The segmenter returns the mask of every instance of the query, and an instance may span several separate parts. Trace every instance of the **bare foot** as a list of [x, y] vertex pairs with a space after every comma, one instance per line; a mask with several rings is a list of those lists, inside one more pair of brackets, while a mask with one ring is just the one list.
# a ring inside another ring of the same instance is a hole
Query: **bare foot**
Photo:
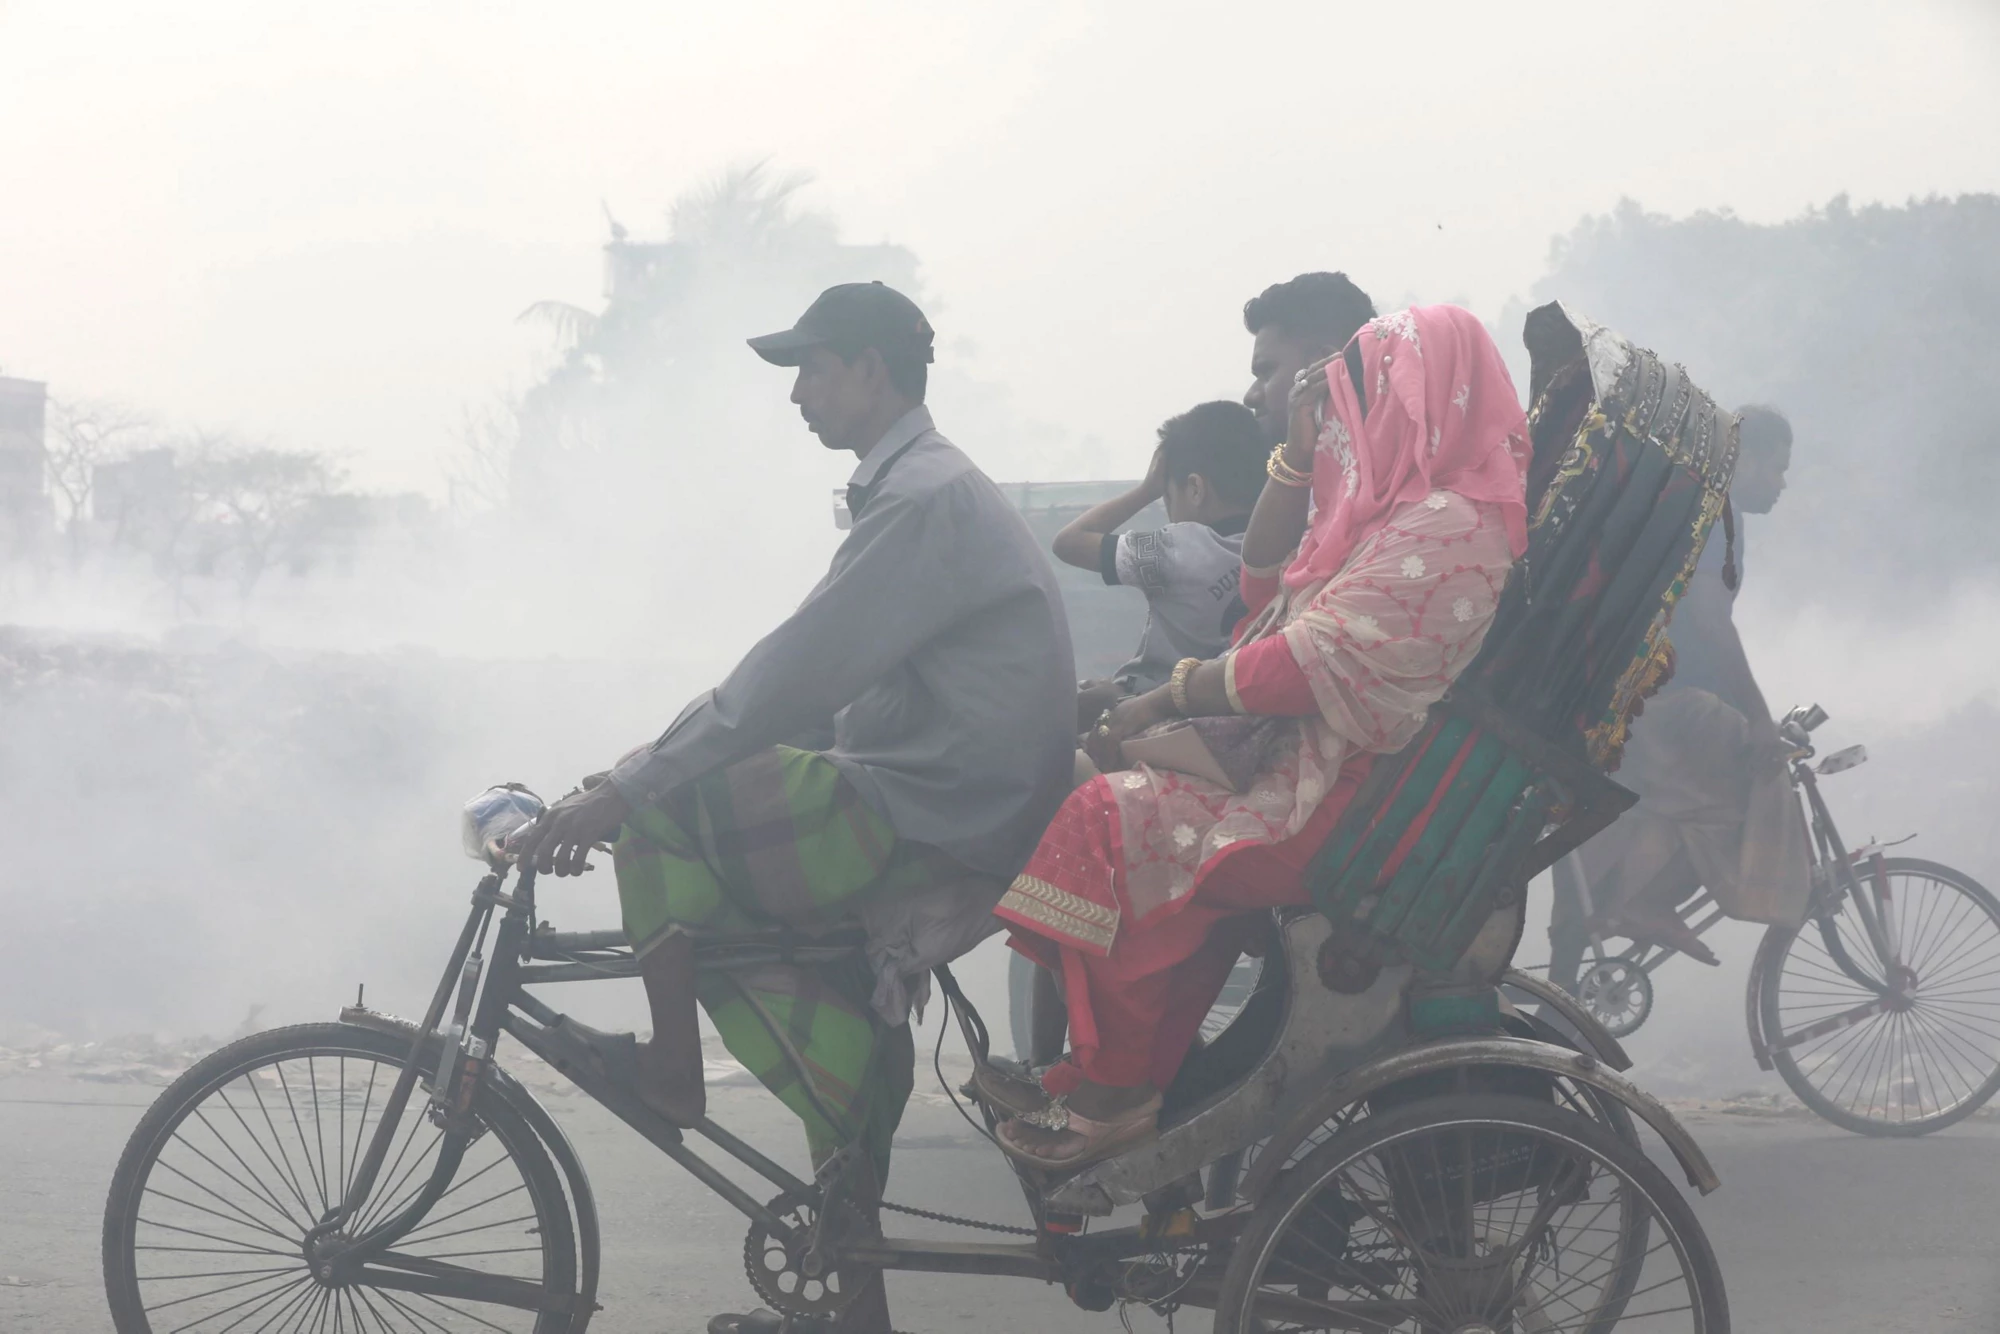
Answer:
[[1123, 1087], [1104, 1085], [1085, 1080], [1065, 1099], [1072, 1127], [1086, 1121], [1087, 1128], [1052, 1130], [1018, 1117], [1005, 1123], [1002, 1129], [1003, 1140], [1022, 1156], [1059, 1165], [1080, 1165], [1150, 1136], [1157, 1124], [1159, 1096], [1151, 1086]]
[[1087, 1145], [1086, 1137], [1069, 1130], [1051, 1131], [1016, 1119], [1005, 1123], [1005, 1139], [1027, 1156], [1044, 1161], [1066, 1161], [1078, 1155]]
[[636, 1086], [642, 1102], [679, 1128], [691, 1128], [705, 1116], [705, 1089], [698, 1050], [691, 1062], [679, 1053], [665, 1051], [658, 1040], [638, 1044]]

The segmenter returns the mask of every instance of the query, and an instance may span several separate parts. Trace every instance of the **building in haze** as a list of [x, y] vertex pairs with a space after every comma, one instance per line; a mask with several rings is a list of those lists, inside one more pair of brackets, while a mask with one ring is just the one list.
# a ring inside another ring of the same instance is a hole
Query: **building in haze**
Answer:
[[52, 530], [53, 511], [47, 483], [47, 457], [45, 441], [46, 387], [42, 382], [0, 376], [0, 550], [17, 555], [41, 543]]

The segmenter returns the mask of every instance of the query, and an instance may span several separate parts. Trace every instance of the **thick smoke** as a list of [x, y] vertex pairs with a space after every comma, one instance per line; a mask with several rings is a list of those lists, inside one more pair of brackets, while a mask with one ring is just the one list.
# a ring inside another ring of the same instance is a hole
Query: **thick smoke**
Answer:
[[[134, 1031], [225, 1033], [259, 1004], [265, 1021], [325, 1017], [364, 980], [377, 1003], [411, 1009], [430, 985], [478, 869], [457, 851], [457, 806], [488, 783], [521, 779], [552, 797], [656, 732], [811, 588], [838, 540], [830, 498], [853, 459], [821, 450], [787, 401], [791, 376], [754, 358], [742, 339], [788, 325], [827, 284], [879, 278], [925, 298], [914, 255], [895, 245], [844, 245], [830, 220], [793, 206], [796, 183], [747, 170], [686, 196], [656, 242], [613, 231], [601, 306], [542, 303], [523, 317], [555, 346], [548, 368], [527, 391], [471, 415], [461, 438], [439, 443], [453, 508], [318, 487], [309, 512], [361, 513], [337, 533], [295, 522], [281, 556], [246, 580], [246, 547], [273, 545], [199, 485], [246, 449], [155, 427], [133, 410], [82, 402], [72, 414], [115, 425], [96, 497], [58, 506], [44, 541], [3, 566], [0, 629], [0, 793], [19, 832], [0, 907], [34, 929], [9, 932], [0, 952], [0, 1043]], [[931, 397], [942, 422], [997, 476], [1085, 462], [1063, 431], [1019, 422], [1003, 391], [966, 373], [964, 341], [947, 339]], [[546, 887], [543, 914], [569, 929], [615, 924], [616, 904], [608, 871]], [[634, 1013], [636, 988], [573, 988], [561, 998], [587, 1016]], [[335, 467], [316, 456], [286, 455], [292, 467]]]
[[[0, 943], [0, 1045], [40, 1035], [225, 1032], [262, 1004], [264, 1021], [324, 1017], [363, 980], [373, 1001], [406, 1011], [421, 1003], [477, 870], [456, 848], [456, 806], [486, 783], [519, 778], [552, 795], [656, 730], [805, 593], [837, 541], [829, 499], [850, 464], [819, 449], [786, 401], [788, 377], [751, 357], [741, 338], [788, 324], [825, 284], [878, 277], [916, 293], [944, 333], [931, 396], [943, 426], [999, 479], [1093, 477], [1137, 471], [1145, 441], [1110, 447], [1024, 420], [1003, 390], [966, 372], [971, 350], [905, 248], [844, 245], [830, 221], [794, 207], [790, 184], [751, 171], [687, 197], [655, 242], [614, 234], [602, 301], [546, 302], [527, 316], [553, 350], [546, 373], [438, 447], [454, 485], [452, 509], [379, 501], [334, 557], [278, 561], [246, 588], [230, 563], [162, 572], [156, 554], [52, 527], [42, 551], [12, 558], [1, 578], [0, 790], [14, 834], [0, 905], [19, 926]], [[1921, 832], [1914, 850], [2000, 881], [2000, 848], [1987, 808], [2000, 776], [2000, 708], [1991, 671], [2000, 564], [1984, 535], [1996, 452], [1977, 357], [2000, 340], [2000, 200], [1973, 198], [1858, 211], [1837, 203], [1775, 228], [1709, 215], [1675, 221], [1624, 208], [1561, 241], [1534, 299], [1557, 298], [1680, 361], [1723, 400], [1775, 402], [1798, 427], [1790, 489], [1773, 514], [1750, 520], [1739, 623], [1772, 703], [1823, 702], [1832, 744], [1868, 743], [1873, 763], [1828, 785], [1850, 839]], [[1753, 1081], [1741, 1020], [1741, 980], [1757, 931], [1719, 932], [1720, 974], [1677, 960], [1660, 975], [1660, 1007], [1633, 1047], [1670, 1082], [1709, 1088]], [[549, 887], [543, 913], [565, 927], [609, 925], [616, 912], [609, 874]], [[574, 988], [561, 999], [589, 1018], [638, 1019], [634, 988]], [[981, 956], [974, 997], [998, 1020], [998, 960]], [[1543, 915], [1532, 921], [1522, 960], [1540, 958]], [[1498, 320], [1503, 347], [1518, 342], [1519, 309]]]

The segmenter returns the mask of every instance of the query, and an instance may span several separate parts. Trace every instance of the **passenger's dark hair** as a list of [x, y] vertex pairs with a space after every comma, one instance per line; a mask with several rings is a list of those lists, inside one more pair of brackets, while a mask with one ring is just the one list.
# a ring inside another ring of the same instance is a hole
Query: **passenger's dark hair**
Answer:
[[[927, 390], [928, 366], [924, 352], [883, 348], [878, 346], [890, 383], [896, 390], [914, 403], [923, 404]], [[831, 341], [826, 346], [850, 365], [870, 344], [857, 342]]]
[[1214, 401], [1201, 404], [1168, 420], [1157, 431], [1168, 479], [1180, 483], [1193, 474], [1201, 474], [1227, 500], [1240, 505], [1253, 505], [1261, 492], [1265, 477], [1266, 443], [1254, 414], [1240, 402]]
[[1342, 272], [1310, 272], [1269, 287], [1244, 305], [1245, 329], [1254, 335], [1264, 328], [1274, 326], [1293, 337], [1310, 339], [1331, 350], [1343, 347], [1362, 326], [1377, 315], [1371, 299]]
[[1766, 405], [1754, 404], [1739, 409], [1739, 446], [1742, 451], [1758, 453], [1767, 456], [1781, 452], [1788, 454], [1793, 442], [1792, 428], [1787, 418], [1776, 409]]

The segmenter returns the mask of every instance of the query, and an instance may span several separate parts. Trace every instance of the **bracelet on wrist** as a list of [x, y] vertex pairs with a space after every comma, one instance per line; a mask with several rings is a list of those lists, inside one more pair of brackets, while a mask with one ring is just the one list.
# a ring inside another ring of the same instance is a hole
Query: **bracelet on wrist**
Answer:
[[1168, 684], [1170, 697], [1174, 710], [1182, 717], [1189, 716], [1190, 709], [1188, 697], [1189, 679], [1193, 671], [1201, 665], [1201, 658], [1188, 657], [1179, 661], [1171, 673]]
[[1281, 485], [1294, 488], [1305, 488], [1310, 486], [1312, 481], [1310, 469], [1302, 471], [1291, 466], [1285, 459], [1286, 446], [1281, 443], [1274, 447], [1267, 462], [1267, 476]]

